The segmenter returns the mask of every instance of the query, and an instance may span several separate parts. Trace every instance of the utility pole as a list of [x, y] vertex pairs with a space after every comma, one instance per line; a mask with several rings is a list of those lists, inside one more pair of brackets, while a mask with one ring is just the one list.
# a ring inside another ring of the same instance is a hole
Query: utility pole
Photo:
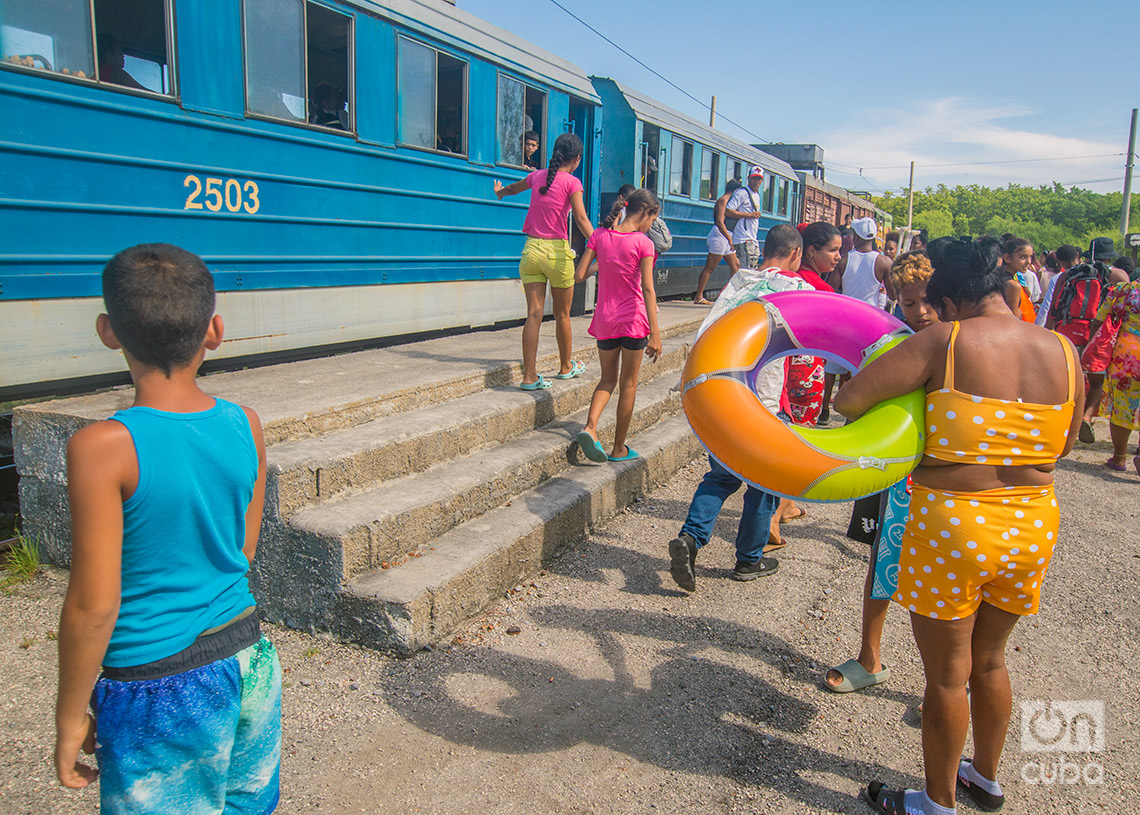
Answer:
[[1125, 168], [1126, 172], [1124, 185], [1121, 224], [1121, 233], [1127, 235], [1129, 227], [1133, 168], [1135, 161], [1135, 151], [1138, 109], [1132, 109], [1129, 142]]
[[713, 95], [711, 100], [709, 124], [710, 128], [715, 128], [716, 110], [716, 97], [717, 96]]
[[913, 206], [914, 184], [914, 169], [915, 165], [914, 161], [910, 161], [910, 176], [908, 198], [908, 213], [907, 226], [908, 232], [912, 230], [913, 222]]

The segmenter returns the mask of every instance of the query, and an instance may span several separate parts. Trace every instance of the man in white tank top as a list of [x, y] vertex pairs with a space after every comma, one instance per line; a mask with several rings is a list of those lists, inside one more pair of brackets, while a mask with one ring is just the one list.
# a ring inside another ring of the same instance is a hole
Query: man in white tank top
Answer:
[[[873, 218], [868, 217], [855, 220], [850, 226], [854, 235], [854, 249], [841, 259], [833, 273], [832, 285], [843, 293], [881, 308], [880, 289], [885, 285], [889, 300], [894, 298], [888, 273], [892, 264], [888, 257], [874, 249], [874, 240], [876, 233], [876, 225]], [[834, 285], [837, 278], [840, 285]]]

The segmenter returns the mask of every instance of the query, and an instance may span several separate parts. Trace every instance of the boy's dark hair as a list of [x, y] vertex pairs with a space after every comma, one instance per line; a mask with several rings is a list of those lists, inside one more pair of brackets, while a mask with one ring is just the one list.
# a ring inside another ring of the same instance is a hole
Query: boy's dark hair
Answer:
[[621, 186], [618, 191], [618, 197], [624, 200], [628, 200], [629, 196], [638, 188], [634, 185], [628, 183]]
[[1112, 267], [1120, 269], [1127, 273], [1131, 276], [1135, 269], [1135, 264], [1131, 258], [1125, 255], [1123, 255], [1111, 263]]
[[540, 142], [540, 138], [538, 133], [533, 130], [529, 130], [524, 133], [523, 138], [524, 141], [529, 140], [535, 141], [536, 143]]
[[1080, 256], [1080, 251], [1078, 247], [1068, 244], [1059, 246], [1055, 253], [1056, 257], [1060, 262], [1066, 266], [1071, 266], [1079, 260]]
[[734, 178], [726, 182], [724, 193], [726, 194], [730, 194], [741, 188], [743, 185], [740, 179]]
[[215, 309], [215, 291], [213, 279], [202, 260], [198, 256], [170, 244], [157, 243], [137, 245], [119, 252], [107, 264], [102, 273], [103, 298], [112, 329], [122, 346], [133, 358], [146, 365], [160, 369], [169, 377], [172, 370], [190, 362], [201, 346]]
[[795, 249], [802, 249], [803, 239], [798, 230], [789, 224], [778, 224], [769, 230], [765, 239], [763, 254], [764, 259], [788, 257]]

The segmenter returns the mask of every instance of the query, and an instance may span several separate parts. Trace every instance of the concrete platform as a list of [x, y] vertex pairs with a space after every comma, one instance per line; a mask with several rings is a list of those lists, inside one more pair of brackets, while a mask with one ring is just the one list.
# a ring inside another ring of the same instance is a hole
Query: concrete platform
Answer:
[[[689, 304], [665, 303], [658, 314], [666, 346], [659, 362], [643, 365], [631, 442], [643, 455], [640, 461], [619, 465], [584, 465], [572, 442], [597, 381], [596, 346], [586, 331], [590, 318], [574, 318], [575, 358], [586, 361], [588, 371], [576, 380], [556, 381], [548, 392], [523, 392], [514, 387], [521, 376], [519, 329], [470, 333], [393, 347], [202, 377], [204, 391], [255, 408], [265, 425], [269, 467], [265, 520], [251, 578], [264, 616], [296, 627], [321, 630], [406, 654], [446, 634], [557, 551], [621, 509], [641, 491], [667, 477], [700, 451], [681, 417], [675, 385], [690, 341], [708, 309]], [[129, 406], [134, 392], [126, 388], [17, 408], [14, 432], [24, 530], [39, 540], [49, 561], [67, 566], [70, 550], [64, 463], [65, 442], [77, 428]], [[539, 349], [539, 370], [549, 378], [558, 365], [552, 323], [545, 323]], [[612, 433], [612, 405], [600, 431], [603, 441]]]

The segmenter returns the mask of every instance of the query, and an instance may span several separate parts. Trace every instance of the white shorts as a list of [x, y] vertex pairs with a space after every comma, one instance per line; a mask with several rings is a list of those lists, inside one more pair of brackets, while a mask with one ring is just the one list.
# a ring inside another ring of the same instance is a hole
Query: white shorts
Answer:
[[734, 250], [730, 241], [726, 240], [720, 230], [713, 226], [706, 239], [709, 254], [723, 256], [733, 254]]

